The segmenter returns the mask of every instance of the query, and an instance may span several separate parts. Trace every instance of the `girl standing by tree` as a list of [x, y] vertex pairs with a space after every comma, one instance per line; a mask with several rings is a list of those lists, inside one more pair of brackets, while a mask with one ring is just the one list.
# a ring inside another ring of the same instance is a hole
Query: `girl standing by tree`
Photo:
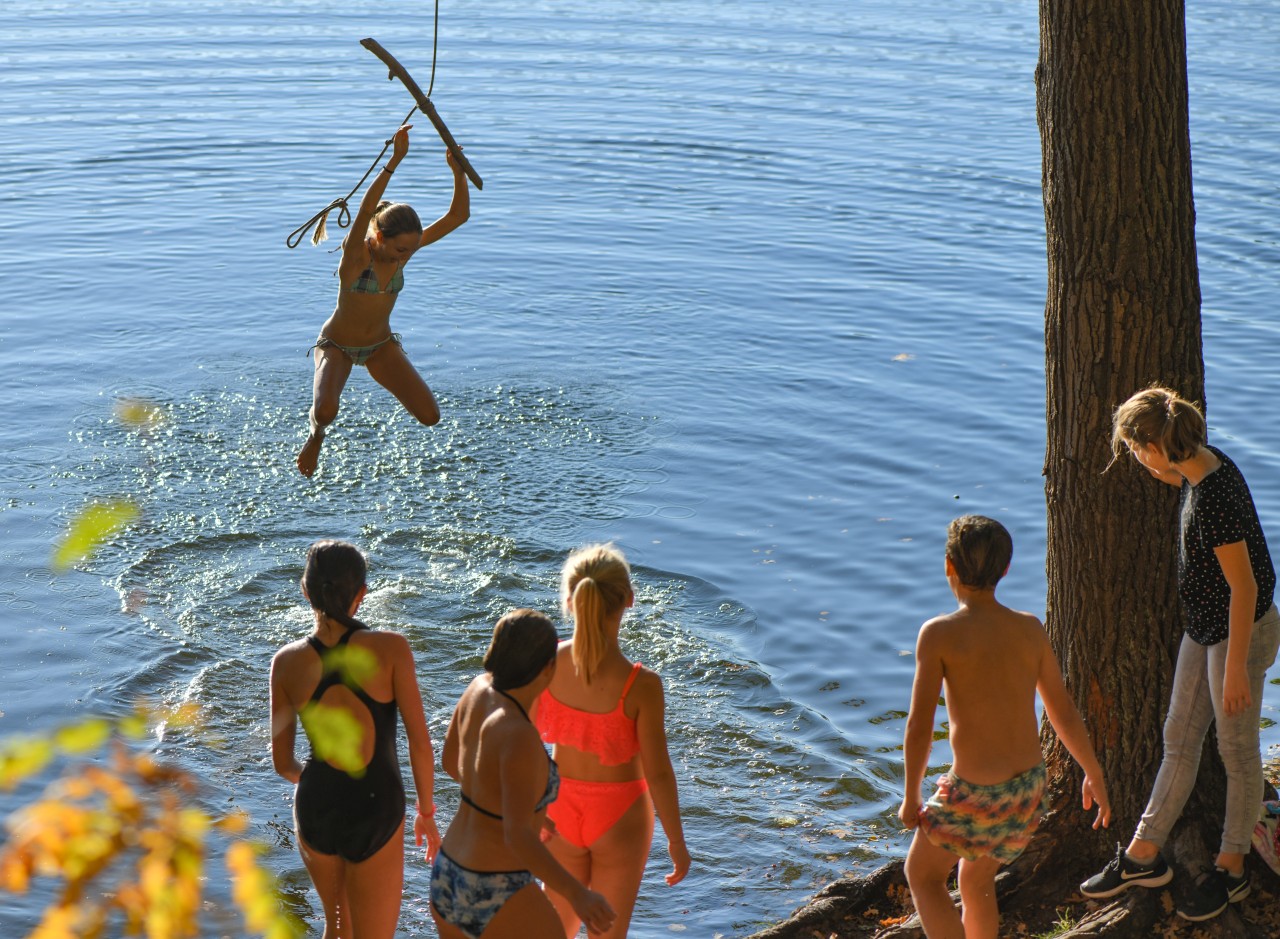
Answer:
[[1163, 731], [1163, 756], [1147, 807], [1127, 849], [1118, 847], [1116, 857], [1099, 873], [1080, 885], [1082, 894], [1096, 899], [1113, 896], [1132, 886], [1159, 887], [1172, 880], [1172, 871], [1160, 853], [1194, 786], [1204, 739], [1212, 722], [1216, 727], [1219, 750], [1227, 773], [1226, 811], [1220, 848], [1212, 868], [1204, 872], [1178, 904], [1178, 914], [1192, 921], [1208, 920], [1247, 895], [1250, 888], [1243, 866], [1263, 795], [1259, 726], [1264, 677], [1280, 646], [1280, 617], [1272, 600], [1277, 577], [1248, 486], [1236, 465], [1219, 449], [1206, 445], [1206, 422], [1197, 407], [1167, 388], [1153, 387], [1134, 394], [1114, 413], [1112, 447], [1118, 457], [1126, 448], [1153, 477], [1181, 489], [1178, 541], [1178, 588], [1187, 627], [1179, 649], [1170, 704]]

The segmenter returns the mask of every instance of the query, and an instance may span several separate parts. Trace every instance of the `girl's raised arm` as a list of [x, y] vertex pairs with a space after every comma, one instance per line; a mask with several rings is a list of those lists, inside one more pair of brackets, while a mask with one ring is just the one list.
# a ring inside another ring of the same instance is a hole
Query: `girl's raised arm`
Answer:
[[453, 172], [454, 186], [452, 201], [448, 210], [443, 216], [425, 228], [418, 247], [423, 247], [437, 241], [459, 227], [469, 219], [469, 191], [468, 182], [462, 167], [455, 161], [451, 152], [446, 151], [447, 162]]
[[637, 698], [638, 710], [636, 717], [641, 759], [654, 807], [668, 841], [668, 851], [673, 863], [673, 871], [664, 877], [668, 885], [674, 885], [684, 878], [692, 864], [685, 840], [679, 806], [677, 782], [669, 754], [665, 729], [665, 704], [663, 687], [660, 677], [646, 668], [642, 670], [631, 693]]
[[410, 149], [408, 132], [412, 125], [405, 124], [398, 129], [392, 137], [393, 154], [379, 171], [365, 193], [343, 242], [343, 256], [339, 271], [344, 267], [359, 265], [362, 271], [368, 260], [368, 253], [364, 246], [370, 224], [382, 199], [393, 172]]

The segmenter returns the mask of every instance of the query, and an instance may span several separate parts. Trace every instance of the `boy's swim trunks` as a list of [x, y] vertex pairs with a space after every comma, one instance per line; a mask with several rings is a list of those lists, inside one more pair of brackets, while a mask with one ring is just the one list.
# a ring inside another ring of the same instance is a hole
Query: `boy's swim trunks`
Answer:
[[1016, 859], [1025, 849], [1040, 821], [1046, 785], [1046, 767], [1043, 763], [1002, 783], [991, 785], [971, 784], [949, 773], [939, 781], [938, 789], [920, 812], [919, 826], [931, 843], [970, 861], [989, 856], [1006, 865]]

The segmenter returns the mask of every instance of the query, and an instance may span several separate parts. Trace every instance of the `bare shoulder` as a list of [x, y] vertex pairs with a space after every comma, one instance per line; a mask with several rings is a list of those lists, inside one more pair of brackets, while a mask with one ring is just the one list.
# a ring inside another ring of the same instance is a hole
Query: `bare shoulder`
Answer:
[[661, 702], [664, 695], [664, 689], [661, 677], [655, 671], [642, 664], [630, 691], [628, 697], [634, 696], [638, 702], [644, 704]]
[[304, 638], [287, 644], [279, 649], [272, 658], [272, 669], [287, 668], [310, 648]]
[[1049, 640], [1044, 626], [1039, 617], [1032, 613], [1023, 611], [1009, 610], [1011, 621], [1031, 639], [1047, 645]]
[[917, 651], [937, 650], [947, 645], [957, 630], [962, 627], [966, 617], [963, 610], [958, 610], [936, 616], [923, 623], [919, 630], [917, 638]]

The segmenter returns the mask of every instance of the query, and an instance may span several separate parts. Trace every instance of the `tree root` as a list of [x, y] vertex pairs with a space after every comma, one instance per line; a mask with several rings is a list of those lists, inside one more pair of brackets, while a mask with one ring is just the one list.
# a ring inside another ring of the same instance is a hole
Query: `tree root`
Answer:
[[[996, 878], [1002, 917], [1001, 937], [1037, 939], [1051, 935], [1056, 939], [1271, 939], [1280, 935], [1280, 906], [1277, 895], [1280, 880], [1264, 865], [1251, 857], [1249, 864], [1253, 892], [1241, 903], [1233, 905], [1213, 920], [1194, 924], [1176, 916], [1172, 891], [1134, 888], [1109, 901], [1087, 901], [1078, 894], [1074, 884], [1057, 883], [1052, 870], [1042, 866], [1023, 877], [1017, 864]], [[863, 877], [844, 878], [826, 887], [784, 921], [754, 934], [750, 939], [924, 939], [924, 933], [907, 893], [902, 861], [894, 861]], [[1174, 889], [1185, 883], [1186, 874], [1179, 870]]]

